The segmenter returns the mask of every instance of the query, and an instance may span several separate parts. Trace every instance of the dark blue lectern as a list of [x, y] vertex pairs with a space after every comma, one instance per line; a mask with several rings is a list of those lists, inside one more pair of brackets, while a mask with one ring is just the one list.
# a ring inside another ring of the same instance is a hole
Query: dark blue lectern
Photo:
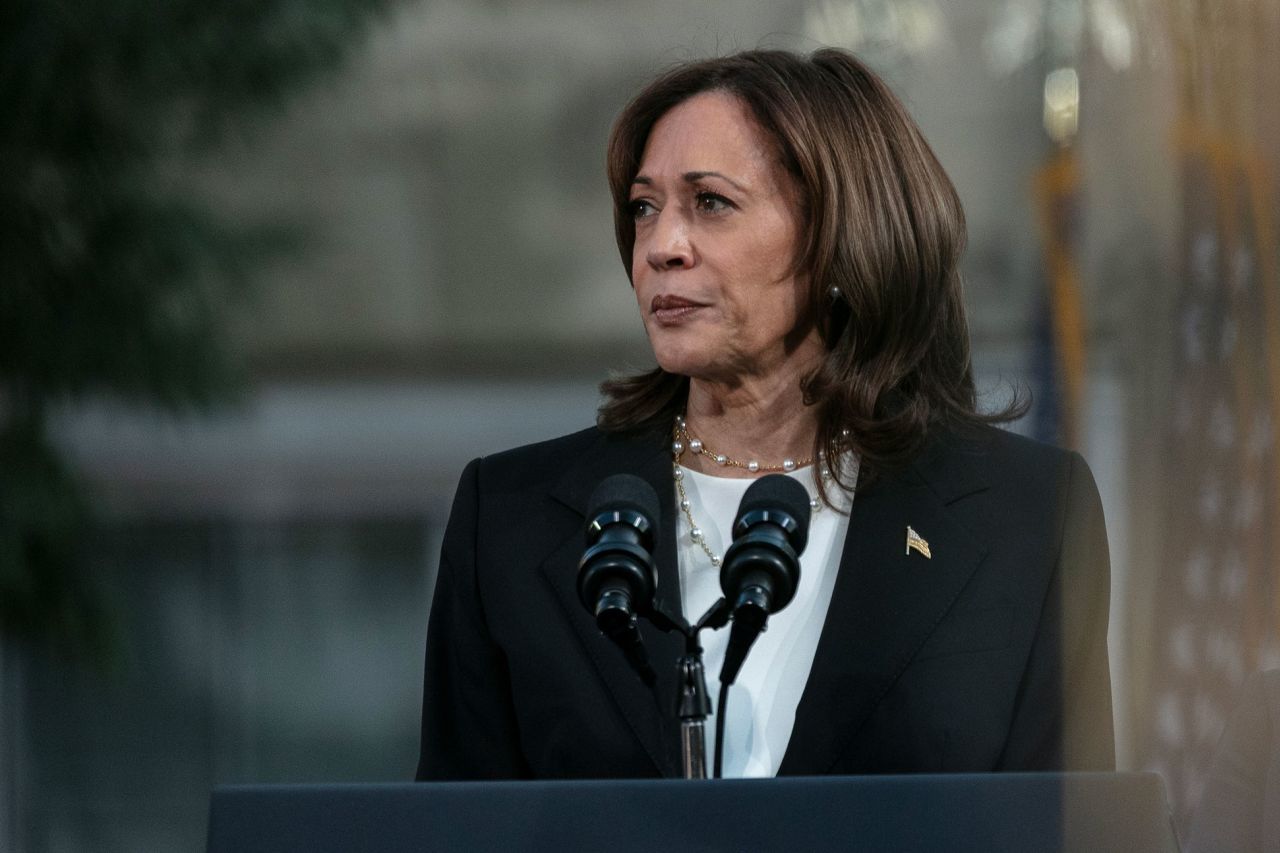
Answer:
[[798, 778], [700, 781], [659, 780], [220, 787], [212, 793], [208, 853], [345, 853], [413, 851], [734, 851], [851, 851], [1024, 853], [1031, 851], [1146, 853], [1178, 851], [1160, 779], [1152, 774], [1005, 774]]

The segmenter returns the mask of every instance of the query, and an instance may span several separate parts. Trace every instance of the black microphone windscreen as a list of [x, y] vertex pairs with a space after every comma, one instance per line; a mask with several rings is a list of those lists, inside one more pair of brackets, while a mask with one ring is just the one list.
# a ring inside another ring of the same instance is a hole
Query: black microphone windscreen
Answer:
[[810, 498], [804, 487], [793, 478], [782, 474], [771, 474], [756, 480], [747, 490], [742, 500], [734, 523], [735, 529], [744, 516], [756, 510], [780, 510], [792, 516], [799, 526], [799, 540], [795, 543], [797, 554], [803, 550], [807, 540], [810, 518]]
[[658, 497], [648, 482], [635, 475], [622, 473], [613, 475], [601, 481], [593, 491], [588, 502], [587, 518], [593, 518], [602, 512], [625, 510], [632, 510], [638, 512], [649, 520], [650, 524], [656, 526], [660, 513]]

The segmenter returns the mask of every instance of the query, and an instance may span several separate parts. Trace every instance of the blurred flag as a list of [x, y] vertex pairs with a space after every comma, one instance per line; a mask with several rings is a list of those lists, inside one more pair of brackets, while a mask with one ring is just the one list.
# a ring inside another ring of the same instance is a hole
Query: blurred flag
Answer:
[[1163, 541], [1151, 544], [1161, 556], [1154, 599], [1154, 653], [1147, 709], [1140, 716], [1151, 724], [1145, 755], [1148, 766], [1164, 775], [1176, 814], [1183, 825], [1198, 801], [1206, 769], [1239, 686], [1250, 671], [1280, 666], [1280, 595], [1276, 568], [1280, 558], [1280, 457], [1274, 440], [1280, 419], [1280, 313], [1272, 185], [1259, 160], [1231, 142], [1190, 127], [1179, 132], [1182, 178], [1181, 292], [1175, 312], [1171, 407], [1161, 437], [1165, 489], [1151, 498], [1162, 503]]
[[1082, 303], [1076, 260], [1080, 226], [1080, 182], [1078, 161], [1074, 149], [1068, 145], [1060, 146], [1035, 176], [1034, 187], [1046, 273], [1046, 285], [1036, 305], [1032, 339], [1031, 380], [1033, 385], [1032, 436], [1040, 440], [1066, 447], [1077, 447], [1083, 411], [1086, 353]]

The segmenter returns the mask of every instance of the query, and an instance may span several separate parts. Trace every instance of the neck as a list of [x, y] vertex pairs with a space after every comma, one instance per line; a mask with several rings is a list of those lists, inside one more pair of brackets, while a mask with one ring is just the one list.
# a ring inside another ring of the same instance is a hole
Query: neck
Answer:
[[[728, 385], [691, 378], [686, 413], [688, 431], [716, 452], [742, 461], [757, 460], [764, 465], [778, 466], [786, 459], [803, 460], [812, 457], [818, 419], [812, 408], [805, 405], [797, 376], [763, 378]], [[707, 458], [687, 455], [682, 461], [690, 467], [705, 473], [729, 477], [751, 477], [757, 475], [741, 469], [717, 465]]]

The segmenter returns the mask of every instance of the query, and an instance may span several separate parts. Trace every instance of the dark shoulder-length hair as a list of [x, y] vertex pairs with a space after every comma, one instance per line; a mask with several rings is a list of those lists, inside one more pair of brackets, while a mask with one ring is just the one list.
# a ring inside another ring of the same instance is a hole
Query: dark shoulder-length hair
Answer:
[[[965, 243], [965, 215], [954, 187], [908, 112], [880, 78], [849, 52], [825, 48], [807, 56], [776, 50], [757, 50], [679, 65], [652, 82], [627, 105], [614, 125], [608, 145], [607, 166], [619, 252], [629, 275], [636, 232], [629, 197], [652, 126], [669, 110], [694, 95], [714, 90], [739, 97], [776, 146], [782, 163], [800, 191], [801, 239], [793, 262], [809, 283], [810, 316], [818, 317], [827, 350], [823, 363], [801, 382], [806, 404], [815, 406], [819, 424], [813, 456], [823, 453], [833, 476], [843, 482], [838, 460], [845, 449], [859, 454], [863, 477], [900, 466], [920, 449], [932, 428], [941, 423], [960, 425], [1007, 420], [1021, 414], [1021, 405], [993, 415], [977, 412], [958, 262]], [[607, 399], [598, 412], [598, 426], [609, 433], [668, 427], [685, 406], [689, 378], [659, 370], [611, 378], [600, 386]]]

